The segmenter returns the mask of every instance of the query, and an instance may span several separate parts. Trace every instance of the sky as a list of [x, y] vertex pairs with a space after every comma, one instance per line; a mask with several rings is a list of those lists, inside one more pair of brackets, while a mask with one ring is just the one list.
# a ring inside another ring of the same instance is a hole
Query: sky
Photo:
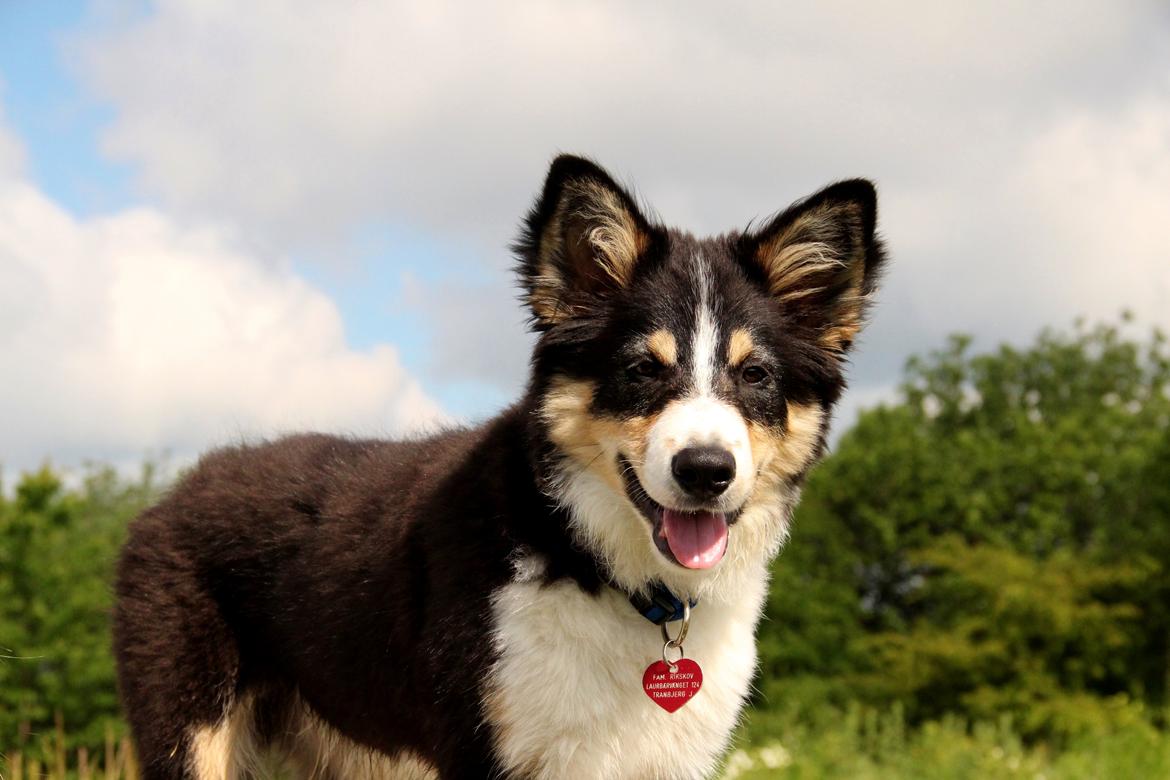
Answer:
[[530, 347], [506, 249], [557, 152], [590, 155], [630, 185], [664, 222], [702, 235], [740, 228], [837, 179], [866, 176], [879, 188], [879, 225], [893, 258], [877, 307], [857, 350], [836, 428], [847, 428], [859, 409], [892, 397], [907, 356], [941, 346], [950, 332], [970, 333], [979, 348], [1030, 341], [1041, 328], [1134, 313], [1139, 323], [1170, 328], [1170, 7], [1163, 2], [826, 2], [799, 9], [790, 4], [667, 2], [304, 2], [0, 0], [0, 467], [7, 476], [48, 463], [74, 471], [96, 461], [128, 469], [150, 457], [185, 463], [208, 446], [307, 428], [363, 435], [401, 435], [489, 417], [522, 392]]

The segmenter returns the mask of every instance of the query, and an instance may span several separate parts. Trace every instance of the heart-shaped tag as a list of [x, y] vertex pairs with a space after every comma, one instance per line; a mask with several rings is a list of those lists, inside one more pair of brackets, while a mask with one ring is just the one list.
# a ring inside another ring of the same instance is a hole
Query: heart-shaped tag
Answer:
[[643, 678], [643, 686], [646, 693], [654, 702], [668, 712], [673, 713], [689, 701], [700, 690], [702, 683], [702, 673], [698, 663], [688, 658], [680, 658], [674, 665], [674, 672], [666, 662], [660, 660], [653, 663], [646, 669]]

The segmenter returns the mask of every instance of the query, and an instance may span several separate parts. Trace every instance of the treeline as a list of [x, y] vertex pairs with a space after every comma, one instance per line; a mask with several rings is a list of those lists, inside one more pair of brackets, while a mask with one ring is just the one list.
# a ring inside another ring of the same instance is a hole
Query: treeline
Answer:
[[972, 355], [968, 338], [954, 337], [944, 349], [908, 363], [898, 403], [866, 412], [811, 477], [788, 547], [776, 564], [763, 642], [762, 709], [842, 707], [855, 700], [882, 707], [898, 704], [911, 726], [949, 714], [993, 724], [1007, 718], [1026, 739], [1055, 742], [1114, 728], [1138, 717], [1165, 727], [1170, 675], [1170, 351], [1162, 333], [1127, 339], [1125, 323], [1044, 333], [1029, 347]]
[[47, 762], [62, 750], [55, 721], [64, 721], [69, 748], [84, 746], [95, 755], [104, 749], [108, 740], [125, 732], [119, 713], [109, 635], [112, 568], [129, 520], [158, 493], [151, 468], [145, 469], [140, 479], [129, 483], [107, 468], [93, 469], [78, 486], [66, 488], [60, 475], [47, 467], [23, 476], [13, 491], [0, 491], [0, 754], [22, 749], [24, 754]]
[[[762, 673], [747, 734], [759, 744], [864, 708], [915, 732], [924, 723], [987, 723], [1019, 735], [1027, 745], [1069, 745], [1140, 721], [1144, 729], [1164, 729], [1170, 685], [1170, 353], [1162, 334], [1128, 336], [1125, 322], [1042, 334], [1030, 347], [972, 355], [970, 341], [958, 336], [936, 353], [909, 361], [898, 401], [866, 412], [809, 480], [788, 547], [777, 561], [767, 614], [760, 631]], [[51, 468], [24, 476], [14, 490], [0, 491], [0, 754], [18, 748], [33, 756], [63, 718], [70, 750], [83, 745], [95, 752], [121, 733], [108, 633], [112, 565], [129, 521], [159, 490], [150, 470], [132, 482], [100, 469], [70, 488]]]

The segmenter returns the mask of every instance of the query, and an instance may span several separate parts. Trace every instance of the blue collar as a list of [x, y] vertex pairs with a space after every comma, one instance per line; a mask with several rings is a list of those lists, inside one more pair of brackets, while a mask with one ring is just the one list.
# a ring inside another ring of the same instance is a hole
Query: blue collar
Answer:
[[[651, 585], [649, 595], [638, 593], [628, 595], [629, 601], [640, 614], [654, 624], [661, 625], [667, 622], [677, 621], [683, 619], [684, 603], [678, 598], [663, 584], [656, 582]], [[698, 600], [693, 600], [689, 602], [692, 608], [697, 605]]]

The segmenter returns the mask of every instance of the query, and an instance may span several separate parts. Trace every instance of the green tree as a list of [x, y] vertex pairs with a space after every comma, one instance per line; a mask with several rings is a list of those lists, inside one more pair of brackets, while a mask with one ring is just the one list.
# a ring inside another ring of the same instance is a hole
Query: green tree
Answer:
[[1077, 327], [1070, 333], [1044, 331], [1031, 347], [972, 355], [970, 339], [955, 336], [944, 349], [908, 363], [899, 402], [867, 411], [810, 479], [789, 546], [777, 563], [762, 648], [764, 675], [762, 707], [809, 701], [837, 703], [859, 696], [881, 706], [898, 701], [913, 721], [956, 712], [979, 718], [1011, 714], [1030, 735], [1057, 734], [1092, 727], [1087, 702], [1120, 696], [1140, 699], [1158, 708], [1166, 705], [1170, 634], [1168, 617], [1170, 494], [1170, 352], [1160, 332], [1142, 339], [1125, 336], [1130, 322]]
[[121, 482], [110, 468], [91, 471], [77, 489], [67, 489], [57, 474], [48, 468], [23, 476], [12, 498], [0, 500], [0, 752], [15, 744], [21, 723], [30, 725], [33, 735], [51, 732], [55, 713], [60, 712], [70, 727], [71, 742], [96, 748], [102, 741], [105, 724], [117, 721], [117, 701], [109, 634], [112, 567], [128, 521], [154, 496], [151, 469], [146, 469], [141, 480], [131, 483]]

